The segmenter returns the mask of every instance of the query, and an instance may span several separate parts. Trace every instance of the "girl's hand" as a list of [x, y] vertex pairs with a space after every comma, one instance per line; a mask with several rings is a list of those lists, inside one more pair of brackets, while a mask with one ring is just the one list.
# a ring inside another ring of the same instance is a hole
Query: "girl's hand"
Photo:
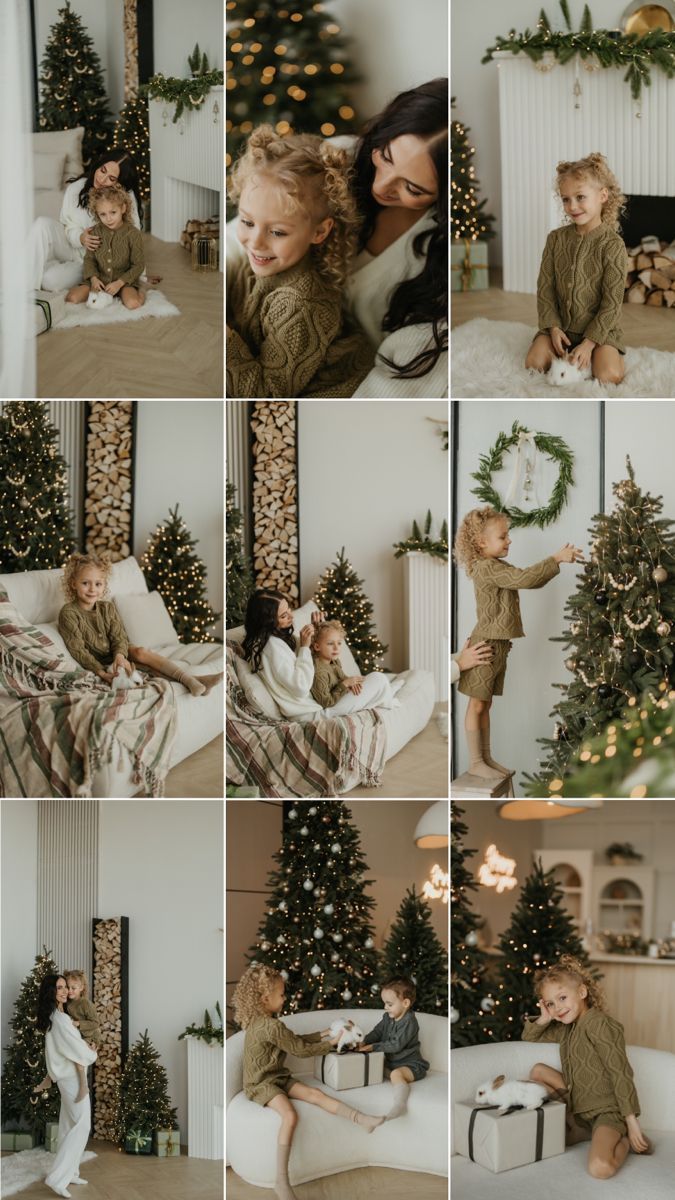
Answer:
[[629, 1142], [634, 1152], [639, 1153], [644, 1153], [649, 1147], [649, 1143], [642, 1132], [637, 1118], [633, 1115], [629, 1115], [625, 1118], [627, 1126]]
[[310, 645], [314, 635], [314, 630], [311, 624], [303, 626], [299, 634], [300, 644], [301, 647], [306, 647]]
[[109, 295], [115, 296], [124, 286], [124, 282], [121, 280], [117, 280], [108, 284], [104, 289]]
[[461, 672], [465, 671], [475, 666], [489, 662], [493, 656], [492, 648], [483, 641], [470, 645], [470, 640], [468, 637], [463, 647], [457, 658], [457, 661]]
[[550, 330], [550, 335], [556, 355], [559, 357], [563, 356], [565, 352], [565, 345], [569, 346], [571, 344], [570, 340], [559, 327], [552, 327]]
[[346, 677], [342, 682], [345, 687], [355, 695], [359, 695], [362, 690], [363, 676], [354, 676], [352, 677]]
[[127, 675], [131, 675], [133, 668], [130, 662], [119, 652], [115, 657], [112, 667], [113, 673], [116, 673], [118, 668], [121, 666], [126, 671]]
[[568, 356], [570, 363], [575, 363], [580, 370], [584, 370], [590, 366], [592, 353], [595, 348], [596, 343], [589, 339], [584, 339]]
[[94, 225], [83, 231], [83, 232], [80, 236], [80, 241], [87, 251], [93, 251], [97, 249], [100, 244], [100, 237], [94, 234]]
[[91, 290], [97, 292], [103, 289], [104, 286], [102, 282], [97, 276], [92, 276], [89, 283]]
[[373, 1048], [372, 1049], [372, 1045], [365, 1044], [361, 1044], [353, 1048], [359, 1052], [371, 1052]]
[[553, 555], [555, 561], [559, 563], [564, 562], [569, 563], [583, 559], [583, 551], [567, 542], [557, 553]]
[[550, 1023], [552, 1019], [551, 1015], [549, 1014], [543, 1001], [540, 999], [538, 1003], [540, 1012], [540, 1016], [535, 1023], [539, 1026], [544, 1027]]
[[99, 678], [108, 684], [112, 684], [113, 678], [113, 674], [109, 671], [104, 671], [102, 670], [97, 673]]

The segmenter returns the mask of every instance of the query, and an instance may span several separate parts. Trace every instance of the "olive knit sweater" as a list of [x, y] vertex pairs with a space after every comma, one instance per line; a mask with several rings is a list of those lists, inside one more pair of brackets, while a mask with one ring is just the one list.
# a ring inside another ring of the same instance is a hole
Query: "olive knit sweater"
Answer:
[[526, 569], [519, 569], [502, 560], [491, 558], [478, 558], [471, 569], [476, 601], [477, 621], [471, 635], [473, 640], [481, 639], [508, 640], [524, 636], [517, 589], [535, 589], [543, 586], [559, 573], [558, 563], [552, 556]]
[[143, 238], [141, 231], [125, 221], [119, 229], [112, 230], [97, 222], [93, 232], [101, 239], [97, 250], [86, 253], [83, 263], [83, 279], [86, 283], [94, 276], [98, 277], [104, 285], [121, 279], [125, 285], [137, 286], [145, 265]]
[[83, 610], [76, 601], [65, 604], [60, 611], [58, 619], [58, 629], [71, 655], [82, 667], [95, 673], [110, 666], [118, 652], [127, 658], [129, 647], [129, 642], [120, 616], [113, 601], [98, 600], [92, 610]]
[[286, 271], [268, 277], [256, 277], [247, 262], [241, 264], [232, 280], [228, 301], [228, 320], [236, 327], [227, 332], [227, 396], [231, 398], [283, 398], [294, 397], [349, 398], [368, 373], [374, 361], [374, 352], [364, 334], [346, 326], [340, 294], [322, 281], [307, 255], [302, 261]]
[[590, 1008], [567, 1027], [556, 1020], [545, 1026], [536, 1025], [536, 1020], [526, 1021], [523, 1030], [523, 1041], [559, 1043], [563, 1078], [570, 1092], [571, 1110], [578, 1115], [617, 1112], [623, 1117], [632, 1114], [639, 1117], [640, 1110], [631, 1067], [626, 1055], [624, 1032], [622, 1024], [595, 1007]]
[[537, 286], [539, 332], [549, 332], [555, 325], [569, 335], [575, 334], [579, 340], [585, 336], [600, 345], [610, 345], [621, 351], [625, 351], [621, 321], [627, 266], [627, 252], [622, 238], [605, 223], [583, 236], [573, 225], [561, 227], [549, 233], [544, 249]]
[[346, 677], [339, 660], [329, 662], [316, 656], [314, 660], [314, 679], [311, 689], [311, 694], [315, 701], [324, 708], [329, 708], [336, 704], [348, 690], [342, 682]]
[[248, 1099], [266, 1102], [270, 1089], [283, 1090], [291, 1075], [284, 1063], [287, 1052], [302, 1058], [325, 1055], [335, 1049], [329, 1041], [323, 1042], [319, 1032], [306, 1035], [296, 1035], [277, 1017], [262, 1014], [253, 1018], [246, 1030], [243, 1057], [243, 1089]]

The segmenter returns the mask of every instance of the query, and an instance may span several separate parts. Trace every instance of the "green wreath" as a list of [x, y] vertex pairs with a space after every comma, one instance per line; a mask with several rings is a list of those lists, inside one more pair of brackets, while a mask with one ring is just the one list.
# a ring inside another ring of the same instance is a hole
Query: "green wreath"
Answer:
[[537, 432], [534, 436], [536, 449], [559, 464], [559, 475], [552, 491], [548, 505], [527, 512], [518, 508], [506, 509], [492, 483], [492, 473], [501, 469], [503, 456], [518, 443], [519, 434], [532, 432], [515, 420], [510, 434], [500, 433], [494, 445], [485, 455], [481, 455], [479, 469], [470, 476], [479, 483], [472, 491], [478, 498], [498, 511], [507, 513], [513, 526], [528, 526], [537, 525], [542, 528], [556, 521], [568, 499], [568, 489], [573, 483], [573, 453], [563, 439], [555, 435]]

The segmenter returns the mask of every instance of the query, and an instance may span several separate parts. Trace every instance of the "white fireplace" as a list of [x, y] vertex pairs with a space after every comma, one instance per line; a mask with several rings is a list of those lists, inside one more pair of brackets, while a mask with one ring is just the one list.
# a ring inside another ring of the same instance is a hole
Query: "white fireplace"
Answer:
[[173, 123], [175, 104], [158, 99], [149, 100], [149, 113], [151, 185], [151, 233], [164, 241], [178, 241], [187, 219], [204, 219], [216, 213], [224, 214], [223, 87], [213, 87], [198, 109], [186, 109], [177, 123]]
[[623, 81], [624, 68], [598, 68], [594, 59], [583, 60], [579, 57], [562, 66], [549, 53], [536, 65], [523, 53], [514, 55], [505, 50], [494, 55], [498, 63], [502, 189], [503, 280], [504, 290], [536, 294], [537, 275], [547, 234], [562, 223], [562, 210], [554, 194], [555, 168], [559, 160], [579, 159], [592, 152], [604, 153], [625, 195], [675, 196], [675, 154], [672, 147], [675, 128], [675, 79], [669, 79], [655, 64], [651, 68], [651, 87], [643, 87], [640, 102], [633, 101], [629, 84]]

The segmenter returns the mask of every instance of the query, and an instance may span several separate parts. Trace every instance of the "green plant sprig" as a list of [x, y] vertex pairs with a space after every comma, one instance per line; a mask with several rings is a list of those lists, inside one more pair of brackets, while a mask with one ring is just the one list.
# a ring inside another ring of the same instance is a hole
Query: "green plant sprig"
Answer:
[[447, 562], [449, 550], [448, 539], [448, 530], [447, 521], [443, 521], [438, 538], [433, 540], [430, 536], [432, 520], [431, 511], [428, 510], [424, 527], [424, 535], [420, 530], [416, 520], [413, 520], [411, 535], [404, 541], [392, 545], [395, 551], [394, 557], [398, 558], [408, 553], [418, 551], [427, 553], [433, 557], [437, 557]]
[[215, 1009], [221, 1022], [220, 1026], [214, 1025], [210, 1017], [209, 1011], [205, 1009], [204, 1016], [204, 1022], [200, 1027], [193, 1024], [187, 1027], [177, 1040], [182, 1040], [188, 1036], [194, 1037], [210, 1044], [215, 1041], [222, 1045], [224, 1044], [224, 1033], [222, 1023], [222, 1015], [219, 1002], [216, 1002]]
[[535, 443], [537, 450], [559, 463], [559, 474], [551, 494], [549, 504], [527, 512], [518, 508], [506, 508], [492, 483], [492, 475], [501, 469], [504, 455], [518, 443], [519, 434], [531, 432], [515, 420], [510, 434], [500, 432], [493, 447], [479, 459], [479, 469], [470, 476], [477, 481], [478, 487], [471, 489], [474, 495], [500, 512], [508, 513], [513, 527], [538, 525], [542, 528], [556, 521], [567, 501], [569, 487], [573, 485], [573, 453], [561, 437], [544, 433], [535, 433]]
[[213, 86], [223, 86], [224, 74], [222, 70], [215, 69], [193, 78], [183, 79], [156, 74], [148, 82], [148, 93], [151, 98], [157, 98], [176, 103], [176, 108], [172, 120], [174, 124], [180, 119], [185, 109], [198, 109]]

